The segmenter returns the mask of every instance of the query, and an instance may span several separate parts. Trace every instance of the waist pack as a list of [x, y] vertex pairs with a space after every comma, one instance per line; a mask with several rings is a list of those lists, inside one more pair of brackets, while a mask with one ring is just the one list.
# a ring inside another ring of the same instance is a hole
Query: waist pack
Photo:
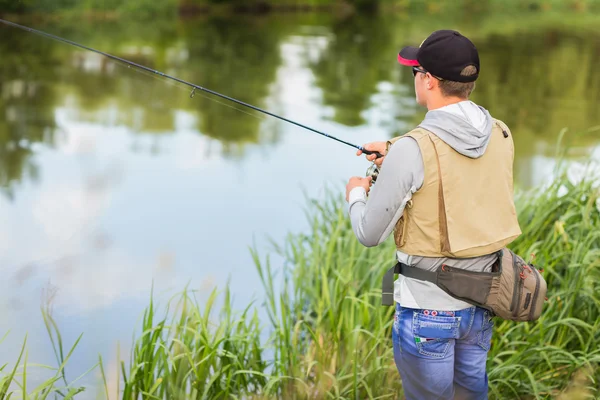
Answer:
[[393, 294], [394, 274], [401, 274], [407, 277], [432, 282], [453, 297], [488, 310], [500, 318], [517, 321], [533, 321], [538, 319], [542, 311], [543, 304], [546, 298], [547, 286], [545, 280], [537, 269], [531, 264], [526, 263], [522, 258], [506, 247], [497, 252], [498, 257], [492, 268], [491, 272], [483, 272], [469, 271], [444, 265], [440, 266], [436, 271], [428, 271], [399, 263], [387, 271], [383, 279], [382, 292], [382, 305], [394, 305]]

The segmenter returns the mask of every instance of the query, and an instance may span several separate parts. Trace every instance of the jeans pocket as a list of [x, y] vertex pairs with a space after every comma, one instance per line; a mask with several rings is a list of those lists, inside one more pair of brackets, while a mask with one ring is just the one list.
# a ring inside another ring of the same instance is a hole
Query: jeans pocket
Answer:
[[481, 314], [483, 319], [482, 323], [481, 328], [477, 335], [477, 344], [482, 348], [487, 351], [489, 351], [491, 344], [491, 340], [493, 332], [493, 328], [494, 324], [492, 320], [492, 315], [486, 310]]
[[434, 358], [441, 358], [445, 357], [451, 344], [451, 341], [458, 337], [461, 317], [451, 316], [427, 315], [416, 311], [413, 315], [413, 332], [415, 344], [418, 352], [422, 355]]

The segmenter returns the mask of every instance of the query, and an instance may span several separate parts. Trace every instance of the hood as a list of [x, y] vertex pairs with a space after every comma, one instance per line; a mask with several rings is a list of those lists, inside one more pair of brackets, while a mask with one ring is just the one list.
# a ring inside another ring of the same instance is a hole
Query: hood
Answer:
[[484, 108], [470, 101], [464, 101], [437, 109], [429, 111], [419, 126], [433, 133], [459, 153], [471, 158], [480, 158], [484, 153], [490, 140], [493, 123], [493, 119], [489, 112]]

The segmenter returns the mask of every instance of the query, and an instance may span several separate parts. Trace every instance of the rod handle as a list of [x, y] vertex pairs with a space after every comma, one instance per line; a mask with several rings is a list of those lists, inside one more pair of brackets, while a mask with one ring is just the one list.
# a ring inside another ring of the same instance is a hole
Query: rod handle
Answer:
[[361, 148], [362, 153], [369, 155], [374, 154], [378, 157], [375, 158], [380, 158], [385, 157], [382, 154], [376, 151], [372, 151]]

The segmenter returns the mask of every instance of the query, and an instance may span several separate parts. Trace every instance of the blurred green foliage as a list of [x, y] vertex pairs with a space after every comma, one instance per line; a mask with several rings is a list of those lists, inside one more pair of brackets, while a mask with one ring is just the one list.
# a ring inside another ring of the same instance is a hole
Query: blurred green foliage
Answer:
[[[33, 41], [27, 35], [6, 35], [0, 42], [0, 75], [3, 79], [0, 83], [0, 140], [0, 187], [10, 189], [12, 182], [19, 181], [26, 176], [34, 181], [38, 174], [38, 170], [33, 160], [32, 145], [38, 142], [52, 143], [56, 126], [52, 106], [56, 101], [56, 94], [53, 89], [53, 72], [59, 60], [53, 55], [49, 46], [41, 41]], [[12, 197], [12, 191], [8, 190], [7, 194]], [[44, 58], [44, 65], [39, 61]]]
[[[540, 154], [545, 143], [553, 143], [564, 126], [576, 132], [599, 124], [600, 76], [594, 72], [600, 61], [600, 16], [591, 12], [523, 11], [489, 12], [498, 2], [476, 3], [461, 0], [455, 9], [442, 2], [399, 1], [410, 11], [377, 14], [294, 13], [261, 15], [217, 15], [179, 19], [166, 15], [152, 19], [152, 23], [121, 18], [89, 20], [74, 12], [75, 18], [35, 19], [24, 24], [130, 60], [303, 123], [322, 117], [346, 127], [351, 139], [353, 128], [377, 123], [392, 138], [419, 123], [426, 111], [414, 104], [413, 74], [397, 65], [396, 52], [405, 44], [421, 42], [433, 29], [456, 28], [474, 40], [479, 49], [483, 70], [472, 98], [510, 126], [517, 142], [516, 164], [524, 163], [519, 170], [526, 171], [534, 155]], [[246, 143], [276, 144], [284, 123], [223, 99], [199, 92], [190, 100], [190, 88], [152, 74], [145, 74], [102, 56], [0, 24], [0, 183], [0, 187], [9, 188], [24, 178], [35, 179], [37, 172], [33, 155], [36, 142], [52, 146], [58, 134], [57, 110], [68, 108], [70, 121], [126, 127], [135, 132], [167, 135], [177, 131], [177, 117], [189, 118], [191, 129], [218, 141], [224, 156], [240, 157]], [[294, 107], [295, 99], [285, 99], [286, 107], [280, 101], [282, 85], [298, 86], [296, 71], [289, 74], [290, 62], [308, 80], [304, 89], [324, 112], [321, 116]], [[592, 147], [597, 135], [582, 136], [582, 146]], [[460, 7], [474, 7], [467, 14]]]
[[112, 14], [120, 14], [135, 18], [144, 19], [160, 16], [183, 14], [190, 12], [204, 11], [214, 8], [232, 11], [267, 11], [273, 9], [311, 9], [323, 7], [350, 8], [360, 12], [371, 11], [379, 9], [416, 12], [417, 11], [435, 11], [453, 9], [494, 12], [509, 9], [520, 11], [542, 10], [579, 11], [600, 11], [600, 0], [487, 0], [483, 1], [469, 0], [296, 0], [138, 0], [0, 0], [0, 13], [25, 13], [29, 12], [44, 13], [64, 11], [87, 12], [100, 12]]

